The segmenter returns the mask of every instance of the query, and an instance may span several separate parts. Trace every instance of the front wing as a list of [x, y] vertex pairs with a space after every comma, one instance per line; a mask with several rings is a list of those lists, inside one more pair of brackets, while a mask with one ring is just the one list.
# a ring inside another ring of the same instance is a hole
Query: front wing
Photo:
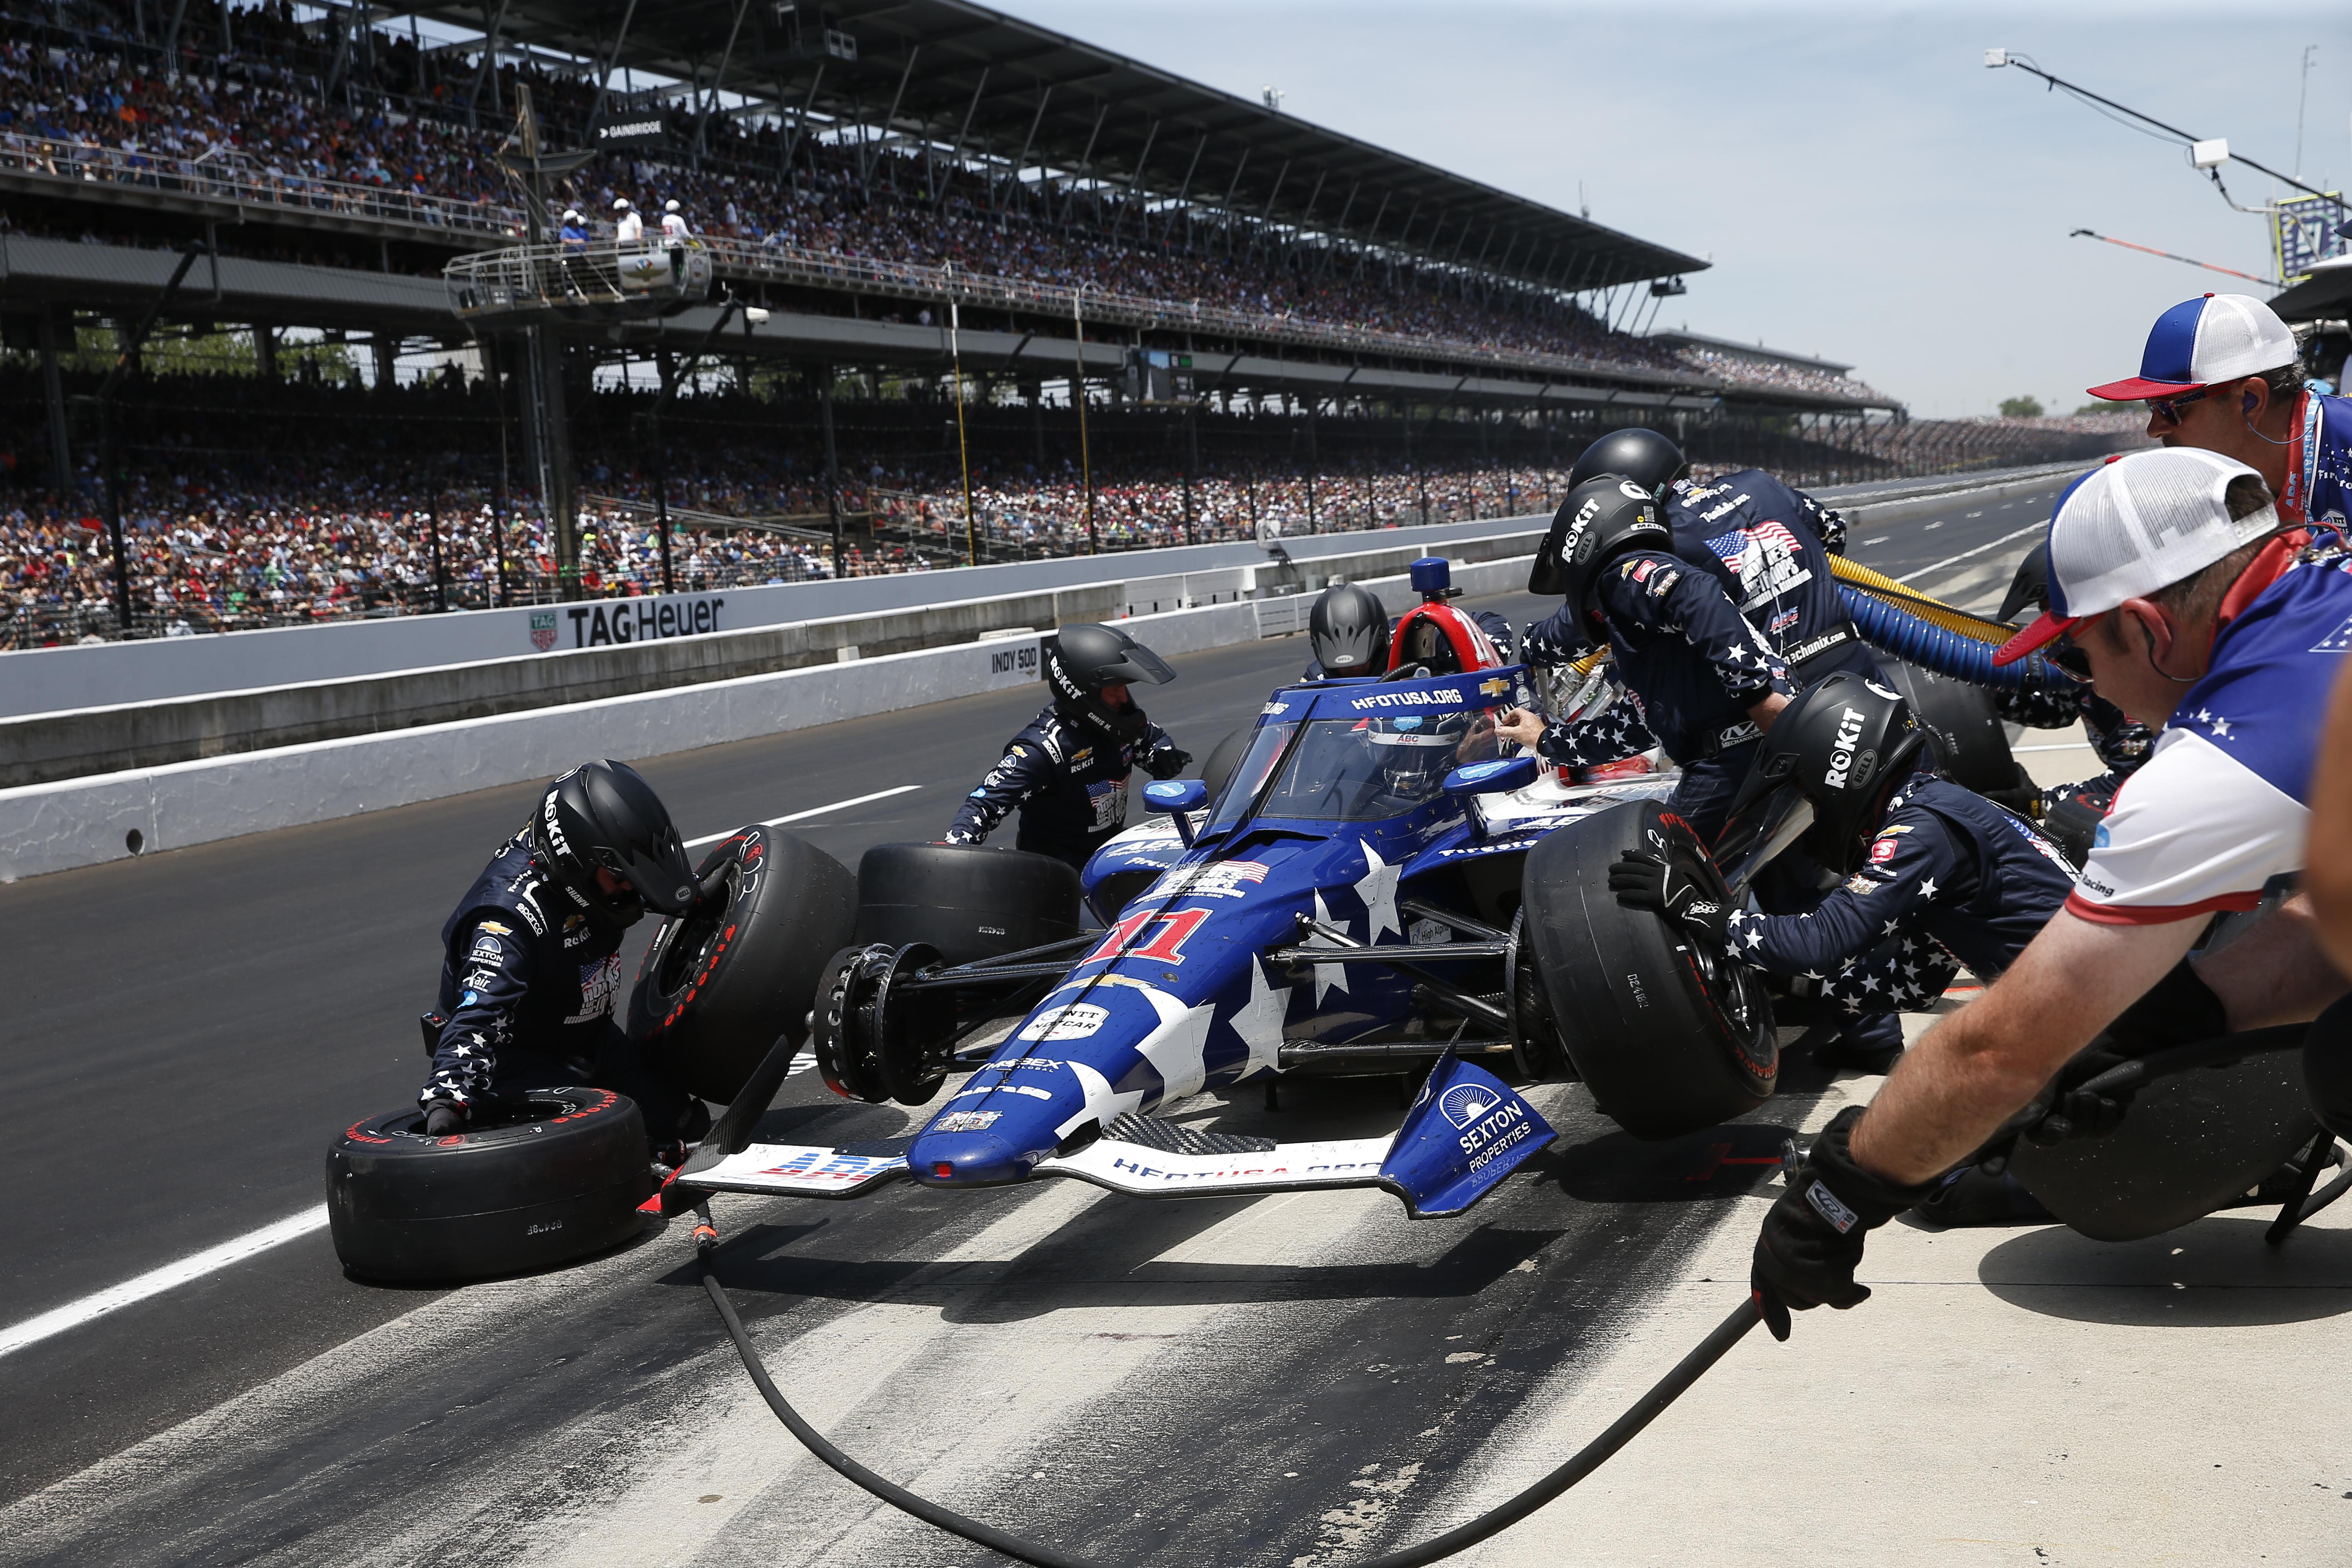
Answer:
[[[1217, 1196], [1360, 1186], [1379, 1186], [1398, 1194], [1414, 1218], [1462, 1213], [1555, 1136], [1546, 1121], [1513, 1090], [1470, 1063], [1448, 1056], [1432, 1073], [1398, 1133], [1386, 1137], [1288, 1143], [1197, 1131], [1169, 1121], [1129, 1114], [1115, 1120], [1098, 1141], [1071, 1154], [1041, 1160], [1032, 1176], [1069, 1176], [1122, 1194], [1150, 1197]], [[752, 1144], [709, 1165], [680, 1170], [672, 1185], [690, 1191], [763, 1193], [803, 1197], [849, 1198], [912, 1174], [908, 1154], [914, 1139], [906, 1138], [841, 1146]]]

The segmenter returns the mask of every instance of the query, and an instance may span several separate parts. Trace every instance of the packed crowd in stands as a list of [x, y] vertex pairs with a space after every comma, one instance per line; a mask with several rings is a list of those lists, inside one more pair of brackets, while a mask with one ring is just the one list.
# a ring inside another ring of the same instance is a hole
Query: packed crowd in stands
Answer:
[[1877, 405], [1886, 401], [1881, 394], [1841, 373], [1763, 355], [1744, 354], [1699, 344], [1686, 344], [1678, 349], [1679, 359], [1688, 366], [1717, 380], [1823, 395], [1864, 399]]
[[[424, 509], [415, 485], [390, 482], [378, 471], [310, 469], [301, 495], [144, 477], [127, 489], [123, 507], [137, 627], [142, 635], [173, 635], [553, 600], [560, 595], [552, 539], [535, 506], [506, 506], [475, 484], [449, 484]], [[1189, 525], [1181, 478], [1121, 480], [1095, 488], [1093, 547], [1107, 551], [1414, 523], [1439, 521], [1549, 510], [1565, 481], [1556, 470], [1492, 470], [1379, 475], [1235, 472], [1194, 479]], [[819, 490], [719, 475], [674, 484], [671, 578], [679, 592], [828, 577], [835, 571]], [[41, 646], [114, 636], [112, 554], [90, 497], [67, 506], [22, 492], [0, 507], [0, 648]], [[961, 491], [953, 475], [881, 471], [845, 488], [844, 575], [902, 573], [961, 563], [969, 552]], [[1085, 488], [1074, 479], [1037, 482], [976, 474], [971, 530], [983, 562], [1079, 553], [1090, 548]], [[581, 593], [589, 597], [633, 596], [662, 591], [662, 547], [642, 475], [616, 475], [580, 510]], [[715, 515], [759, 518], [764, 525], [730, 529], [704, 521]]]
[[[1055, 192], [905, 148], [876, 153], [853, 142], [799, 137], [786, 184], [778, 125], [698, 116], [678, 100], [666, 107], [678, 145], [698, 144], [689, 168], [652, 159], [593, 164], [558, 195], [583, 211], [592, 235], [610, 238], [614, 200], [625, 196], [652, 215], [676, 198], [698, 233], [847, 258], [947, 264], [974, 272], [1234, 310], [1304, 323], [1398, 333], [1655, 371], [1683, 371], [1816, 392], [1854, 393], [1855, 383], [1732, 355], [1697, 359], [1609, 327], [1573, 302], [1495, 279], [1404, 268], [1337, 249], [1287, 253], [1256, 244], [1246, 224], [1207, 223], [1092, 192]], [[180, 11], [179, 48], [186, 68], [173, 80], [134, 45], [132, 22], [116, 6], [70, 5], [84, 27], [73, 47], [52, 47], [46, 27], [26, 26], [0, 47], [0, 149], [37, 168], [73, 174], [73, 148], [109, 147], [170, 163], [236, 166], [292, 189], [324, 180], [510, 206], [517, 195], [492, 158], [518, 84], [527, 80], [551, 129], [578, 137], [595, 97], [585, 80], [537, 67], [501, 67], [484, 103], [471, 103], [476, 60], [457, 50], [419, 52], [408, 36], [376, 32], [374, 47], [339, 57], [282, 5], [229, 9], [194, 0]], [[342, 102], [320, 96], [322, 76], [337, 80]]]

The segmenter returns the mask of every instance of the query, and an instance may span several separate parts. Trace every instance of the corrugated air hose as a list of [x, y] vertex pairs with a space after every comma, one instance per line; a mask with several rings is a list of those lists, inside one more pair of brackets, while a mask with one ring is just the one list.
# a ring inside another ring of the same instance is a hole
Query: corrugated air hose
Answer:
[[1863, 566], [1832, 556], [1832, 564], [1847, 613], [1858, 634], [1873, 646], [1951, 679], [1995, 689], [2046, 689], [2071, 684], [2073, 679], [2036, 653], [2006, 667], [1994, 665], [1992, 655], [2018, 628], [1961, 610]]

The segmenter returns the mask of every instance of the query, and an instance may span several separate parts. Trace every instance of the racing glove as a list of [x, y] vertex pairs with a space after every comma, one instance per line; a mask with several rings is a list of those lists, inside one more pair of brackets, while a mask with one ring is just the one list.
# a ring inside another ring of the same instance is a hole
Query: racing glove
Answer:
[[1151, 755], [1146, 762], [1146, 769], [1156, 782], [1181, 777], [1193, 760], [1190, 753], [1172, 747]]
[[1867, 1300], [1872, 1292], [1852, 1278], [1863, 1255], [1864, 1235], [1933, 1194], [1939, 1184], [1898, 1184], [1861, 1168], [1848, 1149], [1852, 1129], [1864, 1114], [1862, 1107], [1851, 1107], [1838, 1114], [1822, 1132], [1766, 1217], [1752, 1258], [1751, 1286], [1760, 1314], [1776, 1339], [1786, 1341], [1790, 1331], [1790, 1311], [1826, 1305], [1845, 1310]]
[[437, 1137], [464, 1131], [467, 1124], [466, 1115], [460, 1108], [446, 1100], [431, 1101], [426, 1110], [424, 1131], [426, 1135]]
[[1668, 863], [1637, 850], [1626, 850], [1620, 861], [1609, 868], [1609, 887], [1622, 907], [1655, 911], [1707, 938], [1717, 947], [1724, 945], [1730, 910], [1687, 868]]

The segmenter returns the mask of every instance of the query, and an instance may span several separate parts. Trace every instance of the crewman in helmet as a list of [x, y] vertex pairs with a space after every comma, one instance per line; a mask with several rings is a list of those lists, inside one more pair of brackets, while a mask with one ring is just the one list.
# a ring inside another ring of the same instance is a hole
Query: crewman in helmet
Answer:
[[1676, 555], [1715, 576], [1734, 604], [1790, 669], [1793, 685], [1800, 689], [1841, 668], [1865, 677], [1877, 674], [1871, 654], [1853, 631], [1828, 558], [1844, 548], [1843, 515], [1759, 468], [1741, 469], [1705, 482], [1689, 479], [1689, 464], [1678, 446], [1660, 432], [1630, 427], [1605, 435], [1589, 445], [1571, 471], [1570, 488], [1601, 474], [1616, 474], [1650, 491], [1661, 505]]
[[708, 1114], [624, 1033], [612, 1016], [622, 984], [619, 952], [625, 931], [649, 909], [664, 915], [683, 914], [697, 896], [693, 870], [669, 815], [649, 784], [625, 763], [594, 760], [562, 774], [545, 789], [526, 825], [501, 846], [444, 923], [439, 1007], [424, 1020], [434, 1048], [432, 1073], [419, 1095], [428, 1134], [461, 1131], [476, 1116], [528, 1089], [587, 1083], [623, 1094], [637, 1103], [656, 1150], [701, 1134]]
[[[1451, 586], [1449, 563], [1436, 556], [1413, 562], [1411, 577], [1423, 602], [1405, 617], [1391, 619], [1376, 592], [1358, 584], [1335, 584], [1323, 590], [1309, 612], [1309, 640], [1315, 658], [1303, 675], [1308, 680], [1383, 675], [1396, 663], [1427, 663], [1433, 674], [1457, 673], [1465, 666], [1461, 646], [1476, 643], [1466, 628], [1473, 624], [1492, 647], [1474, 653], [1473, 667], [1488, 668], [1511, 662], [1517, 638], [1508, 620], [1495, 610], [1458, 611], [1446, 602], [1462, 592]], [[1406, 644], [1400, 648], [1395, 637], [1404, 628]]]
[[1160, 657], [1131, 637], [1103, 625], [1082, 623], [1064, 626], [1044, 644], [1044, 674], [1053, 698], [1030, 724], [1009, 741], [999, 762], [968, 795], [944, 838], [948, 844], [981, 844], [1017, 807], [1021, 815], [1015, 847], [1055, 857], [1081, 869], [1093, 852], [1125, 826], [1130, 771], [1139, 763], [1155, 780], [1177, 777], [1192, 762], [1133, 700], [1131, 686], [1166, 684], [1176, 674]]
[[1605, 637], [1630, 700], [1613, 704], [1592, 719], [1548, 725], [1540, 714], [1516, 709], [1498, 726], [1499, 733], [1560, 766], [1583, 767], [1612, 763], [1660, 746], [1684, 771], [1674, 805], [1705, 842], [1713, 843], [1765, 731], [1793, 691], [1785, 660], [1741, 614], [1717, 577], [1677, 557], [1663, 508], [1649, 487], [1615, 475], [1601, 475], [1571, 488], [1538, 551], [1528, 581], [1529, 593], [1563, 595], [1562, 607], [1528, 632], [1521, 647], [1529, 662], [1568, 662]]
[[1843, 880], [1804, 913], [1761, 913], [1724, 908], [1699, 891], [1689, 875], [1654, 857], [1632, 851], [1610, 873], [1620, 903], [1665, 913], [1747, 963], [1790, 980], [1797, 995], [1820, 998], [1847, 1020], [1816, 1048], [1817, 1060], [1884, 1072], [1902, 1047], [1899, 1012], [1923, 1009], [1938, 999], [1962, 965], [1988, 983], [2003, 971], [2063, 903], [2074, 884], [2072, 868], [2054, 847], [2024, 820], [1935, 773], [1923, 731], [1904, 697], [1874, 679], [1841, 671], [1809, 688], [1783, 711], [1764, 741], [1733, 809], [1740, 821], [1755, 820], [1791, 791], [1811, 806], [1811, 825], [1798, 844], [1812, 863]]

